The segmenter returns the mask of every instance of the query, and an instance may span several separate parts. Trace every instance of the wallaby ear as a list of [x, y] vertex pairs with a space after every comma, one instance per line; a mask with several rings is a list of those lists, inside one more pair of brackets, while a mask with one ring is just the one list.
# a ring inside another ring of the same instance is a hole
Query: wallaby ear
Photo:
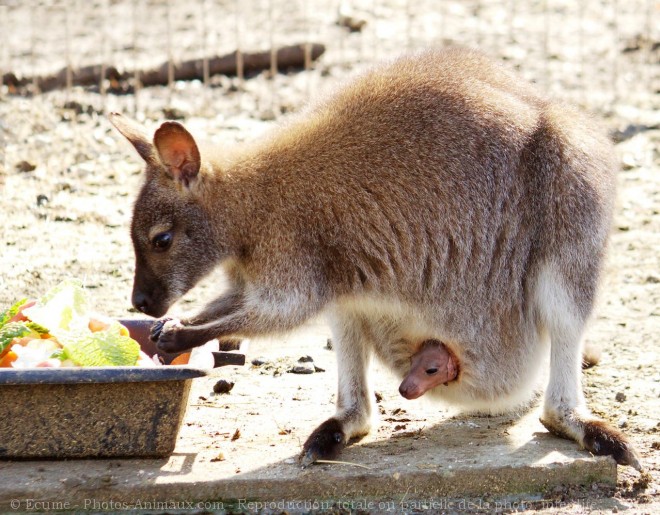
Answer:
[[200, 154], [197, 146], [192, 135], [180, 124], [176, 122], [164, 122], [154, 135], [154, 144], [162, 163], [166, 167], [168, 172], [171, 177], [185, 186], [188, 187], [192, 181], [196, 178], [199, 172], [201, 163]]
[[121, 134], [127, 138], [137, 151], [140, 156], [148, 163], [153, 163], [155, 160], [155, 151], [145, 128], [136, 122], [126, 117], [119, 113], [114, 112], [109, 115], [109, 120]]

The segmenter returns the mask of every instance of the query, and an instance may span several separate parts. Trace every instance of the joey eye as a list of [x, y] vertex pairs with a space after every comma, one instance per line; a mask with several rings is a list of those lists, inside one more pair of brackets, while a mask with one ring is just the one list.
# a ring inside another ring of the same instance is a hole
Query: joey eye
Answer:
[[426, 374], [429, 375], [433, 375], [437, 373], [438, 371], [438, 369], [436, 368], [430, 368], [426, 370]]
[[155, 251], [159, 252], [163, 252], [169, 249], [171, 245], [173, 240], [173, 236], [171, 232], [162, 232], [154, 236], [151, 243]]

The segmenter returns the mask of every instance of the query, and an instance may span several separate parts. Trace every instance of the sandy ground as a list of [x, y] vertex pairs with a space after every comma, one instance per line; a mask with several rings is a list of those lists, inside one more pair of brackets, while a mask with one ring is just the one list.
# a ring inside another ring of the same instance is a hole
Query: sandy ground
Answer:
[[[81, 278], [89, 289], [98, 310], [117, 317], [138, 316], [130, 311], [133, 256], [128, 230], [133, 199], [141, 180], [140, 161], [126, 142], [114, 132], [101, 109], [133, 111], [135, 105], [132, 96], [100, 98], [96, 93], [75, 89], [71, 93], [55, 92], [30, 98], [0, 96], [0, 306], [6, 306], [18, 298], [38, 296], [67, 276]], [[601, 296], [586, 340], [603, 347], [601, 365], [585, 372], [583, 384], [591, 409], [629, 434], [653, 478], [651, 482], [640, 482], [637, 472], [621, 467], [616, 491], [593, 490], [587, 494], [597, 498], [612, 496], [636, 513], [660, 511], [660, 253], [660, 117], [652, 90], [648, 98], [629, 104], [622, 102], [597, 110], [616, 140], [621, 162], [619, 199]], [[272, 125], [273, 91], [280, 110], [296, 110], [308, 97], [315, 98], [350, 70], [331, 52], [311, 72], [277, 76], [273, 81], [264, 74], [246, 81], [238, 92], [234, 79], [214, 79], [215, 87], [205, 90], [199, 83], [177, 84], [174, 95], [165, 87], [140, 91], [138, 117], [152, 129], [173, 113], [166, 108], [177, 107], [189, 129], [201, 138], [222, 143], [250, 139]], [[212, 297], [223, 278], [214, 275], [183, 298], [172, 311], [186, 313]], [[366, 52], [359, 41], [342, 40], [343, 52]], [[582, 512], [584, 504], [570, 503], [572, 492], [566, 492], [569, 512]], [[379, 53], [390, 54], [395, 49], [384, 47]]]

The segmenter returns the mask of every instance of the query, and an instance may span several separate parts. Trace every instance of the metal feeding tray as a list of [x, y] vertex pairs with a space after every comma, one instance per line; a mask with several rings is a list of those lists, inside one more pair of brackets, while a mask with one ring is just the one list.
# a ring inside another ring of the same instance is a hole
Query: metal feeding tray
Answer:
[[[96, 367], [82, 368], [0, 369], [0, 459], [55, 459], [109, 457], [167, 457], [173, 452], [180, 425], [186, 410], [192, 379], [208, 375], [214, 367], [226, 365], [244, 365], [245, 355], [233, 352], [209, 352], [208, 366], [172, 365], [157, 367]], [[163, 355], [149, 339], [152, 320], [121, 320], [131, 335], [148, 355], [158, 354], [167, 365], [176, 355]]]

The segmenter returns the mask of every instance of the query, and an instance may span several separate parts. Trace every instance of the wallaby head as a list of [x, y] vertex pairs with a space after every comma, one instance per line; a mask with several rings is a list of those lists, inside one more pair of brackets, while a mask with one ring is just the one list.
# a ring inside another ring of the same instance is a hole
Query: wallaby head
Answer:
[[399, 392], [404, 398], [413, 399], [420, 397], [429, 390], [437, 386], [449, 383], [457, 378], [459, 369], [456, 359], [442, 342], [435, 340], [427, 340], [422, 343], [419, 349], [410, 358], [411, 364], [409, 372], [403, 380], [399, 388]]
[[177, 122], [164, 122], [151, 140], [141, 126], [114, 112], [110, 118], [114, 126], [126, 137], [146, 163], [146, 178], [135, 203], [131, 228], [131, 236], [135, 251], [136, 263], [132, 302], [135, 307], [146, 314], [157, 317], [164, 315], [172, 303], [182, 296], [213, 268], [217, 261], [221, 247], [215, 241], [217, 231], [212, 230], [204, 204], [200, 201], [204, 175], [199, 149], [191, 134]]

